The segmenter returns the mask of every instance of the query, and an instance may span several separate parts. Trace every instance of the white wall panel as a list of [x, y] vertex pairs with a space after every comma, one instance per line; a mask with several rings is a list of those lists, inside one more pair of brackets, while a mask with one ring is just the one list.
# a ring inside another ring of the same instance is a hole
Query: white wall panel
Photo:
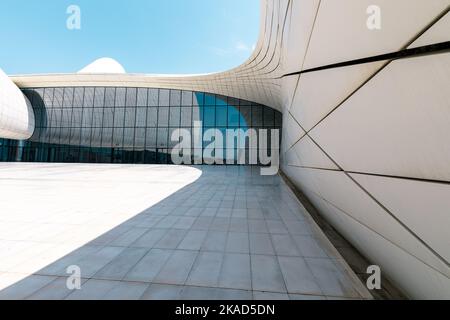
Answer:
[[286, 163], [289, 165], [293, 165], [307, 167], [327, 169], [334, 170], [339, 170], [337, 166], [330, 160], [308, 136], [305, 136], [291, 148], [290, 152], [292, 153], [291, 162]]
[[[304, 67], [306, 69], [351, 60], [397, 51], [402, 49], [449, 6], [448, 0], [434, 0], [430, 1], [416, 0], [376, 0], [343, 0], [335, 1], [325, 0], [321, 2], [317, 19], [311, 40]], [[378, 5], [381, 10], [381, 30], [369, 30], [366, 23], [369, 16], [366, 12], [367, 8], [372, 5]]]
[[381, 272], [409, 297], [415, 299], [450, 299], [450, 279], [446, 276], [418, 260], [413, 256], [358, 222], [350, 218], [340, 210], [326, 202], [309, 191], [308, 195], [313, 203], [322, 213], [336, 228], [345, 237], [354, 244], [354, 246], [374, 263], [380, 266]]
[[450, 37], [449, 33], [450, 27], [450, 13], [447, 13], [444, 17], [439, 20], [435, 25], [412, 44], [409, 48], [414, 48], [422, 46], [430, 45], [443, 42], [450, 41]]
[[450, 222], [450, 184], [425, 182], [421, 181], [356, 174], [350, 175], [356, 180], [379, 201], [402, 221], [423, 240], [436, 250], [447, 262], [450, 261], [450, 236], [449, 232]]
[[448, 89], [450, 85], [450, 53], [399, 60], [391, 63], [312, 131], [311, 135], [328, 153], [333, 159], [347, 171], [375, 173], [380, 174], [450, 181], [450, 145], [445, 137], [450, 137], [450, 97]]
[[336, 107], [363, 83], [382, 67], [387, 62], [383, 61], [366, 64], [337, 68], [302, 74], [300, 79], [291, 110], [292, 114], [302, 126], [305, 130], [309, 130], [321, 120]]
[[314, 21], [320, 0], [307, 0], [305, 1], [291, 1], [291, 8], [289, 24], [287, 28], [287, 33], [285, 34], [286, 42], [283, 49], [283, 73], [287, 74], [288, 73], [300, 71], [302, 67], [306, 53], [311, 33], [313, 29]]
[[450, 277], [450, 270], [447, 265], [418, 240], [371, 198], [348, 177], [342, 172], [326, 170], [322, 170], [299, 168], [294, 168], [295, 174], [303, 189], [307, 189], [313, 192], [318, 196], [345, 213], [350, 217], [382, 236], [415, 257], [419, 260], [449, 277]]

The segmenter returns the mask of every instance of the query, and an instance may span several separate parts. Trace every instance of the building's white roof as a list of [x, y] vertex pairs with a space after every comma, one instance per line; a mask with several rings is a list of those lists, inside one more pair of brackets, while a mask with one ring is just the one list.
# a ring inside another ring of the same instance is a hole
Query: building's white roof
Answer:
[[122, 65], [118, 62], [111, 58], [105, 57], [96, 60], [79, 71], [78, 70], [78, 74], [125, 74], [126, 72]]

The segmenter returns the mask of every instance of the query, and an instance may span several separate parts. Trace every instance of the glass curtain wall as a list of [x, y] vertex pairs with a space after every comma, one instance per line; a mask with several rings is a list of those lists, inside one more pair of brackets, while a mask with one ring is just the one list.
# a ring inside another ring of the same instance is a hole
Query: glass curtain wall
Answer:
[[[0, 139], [0, 161], [101, 163], [171, 164], [170, 151], [180, 142], [171, 140], [174, 130], [182, 128], [192, 133], [195, 126], [200, 126], [203, 132], [209, 129], [217, 129], [224, 134], [227, 129], [281, 129], [281, 113], [269, 107], [250, 102], [229, 97], [199, 92], [163, 89], [119, 87], [60, 87], [56, 88], [39, 88], [22, 90], [32, 103], [36, 120], [36, 128], [32, 138], [26, 141], [17, 141]], [[202, 150], [192, 150], [203, 155], [203, 150], [210, 142], [192, 146]], [[234, 155], [234, 159], [236, 163], [236, 150], [232, 150]], [[247, 140], [245, 148], [251, 148]], [[222, 150], [225, 158], [227, 150]]]

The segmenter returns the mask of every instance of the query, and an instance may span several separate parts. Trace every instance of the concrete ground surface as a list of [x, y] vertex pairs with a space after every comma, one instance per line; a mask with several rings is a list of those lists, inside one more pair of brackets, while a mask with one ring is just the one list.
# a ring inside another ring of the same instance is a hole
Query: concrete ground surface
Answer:
[[[292, 299], [370, 299], [371, 295], [317, 226], [295, 196], [279, 176], [261, 176], [258, 167], [230, 166], [105, 165], [83, 164], [44, 164], [4, 163], [0, 166], [0, 299]], [[72, 266], [80, 267], [81, 278], [81, 290], [70, 290], [67, 286], [68, 269]]]

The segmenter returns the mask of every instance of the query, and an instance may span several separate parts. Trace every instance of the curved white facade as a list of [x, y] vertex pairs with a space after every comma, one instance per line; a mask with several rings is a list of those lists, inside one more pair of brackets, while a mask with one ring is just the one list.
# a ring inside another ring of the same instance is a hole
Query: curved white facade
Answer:
[[79, 71], [77, 72], [80, 74], [96, 74], [100, 73], [109, 74], [125, 74], [126, 72], [122, 65], [118, 62], [115, 60], [111, 58], [104, 57], [96, 60], [90, 64]]
[[4, 138], [20, 140], [21, 139], [27, 139], [31, 137], [33, 133], [35, 124], [34, 113], [31, 104], [28, 100], [17, 87], [0, 68], [0, 137]]
[[365, 22], [369, 17], [367, 10], [374, 2], [370, 0], [262, 0], [261, 36], [255, 51], [247, 62], [232, 70], [216, 74], [189, 76], [171, 76], [86, 74], [18, 76], [11, 79], [20, 87], [65, 86], [122, 86], [172, 88], [216, 93], [265, 104], [283, 112], [282, 169], [331, 223], [389, 278], [411, 298], [450, 298], [450, 144], [450, 54], [449, 49], [397, 59], [392, 56], [336, 66], [329, 65], [450, 41], [449, 0], [377, 0], [381, 13], [380, 30], [370, 30]]

